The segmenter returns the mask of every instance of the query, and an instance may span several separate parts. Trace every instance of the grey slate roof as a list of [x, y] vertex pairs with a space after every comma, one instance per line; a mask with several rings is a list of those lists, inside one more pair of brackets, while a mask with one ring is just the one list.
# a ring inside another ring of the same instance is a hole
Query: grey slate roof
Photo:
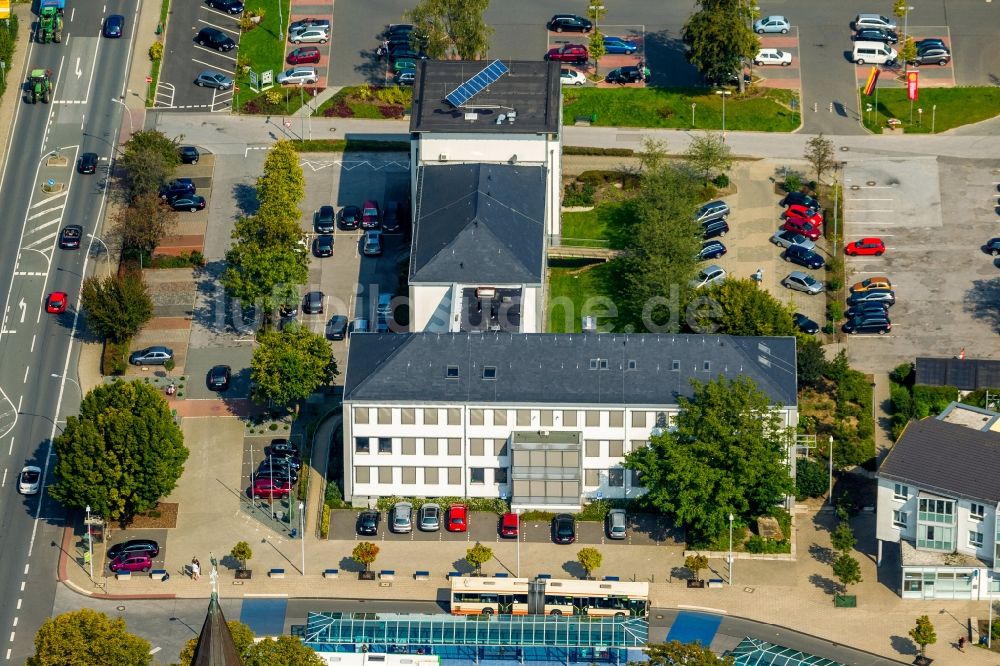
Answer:
[[[410, 127], [410, 132], [444, 132], [522, 134], [559, 133], [561, 120], [560, 113], [561, 96], [560, 67], [558, 62], [503, 60], [509, 71], [458, 110], [444, 99], [453, 90], [486, 67], [491, 61], [447, 61], [425, 60], [418, 61], [414, 88]], [[496, 121], [500, 115], [508, 115], [512, 110], [516, 111], [516, 120], [498, 125]], [[471, 112], [475, 118], [467, 117]]]
[[[680, 396], [692, 398], [691, 378], [704, 382], [722, 375], [729, 379], [746, 375], [775, 403], [791, 406], [797, 405], [795, 339], [791, 337], [736, 337], [721, 335], [596, 334], [419, 333], [413, 334], [362, 334], [351, 338], [344, 401], [465, 404], [463, 403], [621, 405], [676, 405]], [[483, 379], [483, 367], [496, 367], [496, 380]], [[606, 359], [608, 369], [591, 369], [591, 360]], [[446, 378], [448, 365], [458, 367], [458, 379]]]
[[1000, 501], [1000, 433], [986, 432], [928, 417], [907, 426], [879, 468], [879, 475], [884, 478], [905, 483], [948, 496], [956, 496], [993, 503]]
[[974, 390], [982, 388], [1000, 388], [1000, 361], [986, 359], [917, 357], [915, 365], [915, 384], [938, 386], [954, 386], [961, 390]]
[[411, 251], [410, 282], [482, 284], [541, 284], [544, 269], [546, 169], [541, 166], [473, 163], [419, 167], [418, 172], [418, 199], [416, 207]]

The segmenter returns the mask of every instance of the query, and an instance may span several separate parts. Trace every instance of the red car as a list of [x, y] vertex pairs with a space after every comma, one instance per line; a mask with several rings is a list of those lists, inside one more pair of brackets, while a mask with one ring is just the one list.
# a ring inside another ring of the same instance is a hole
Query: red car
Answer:
[[455, 532], [466, 532], [468, 527], [467, 516], [467, 507], [462, 504], [456, 504], [451, 506], [448, 510], [446, 525], [448, 531]]
[[799, 218], [808, 221], [817, 227], [821, 227], [823, 223], [823, 217], [818, 213], [811, 209], [801, 205], [791, 205], [783, 214], [786, 219], [793, 218]]
[[319, 63], [321, 57], [319, 49], [314, 46], [303, 46], [295, 49], [289, 53], [286, 59], [287, 63], [293, 65]]
[[284, 499], [288, 497], [291, 491], [291, 483], [289, 479], [279, 478], [261, 477], [254, 481], [252, 489], [253, 498], [278, 499]]
[[848, 256], [869, 255], [880, 256], [884, 254], [886, 248], [883, 242], [880, 238], [863, 238], [857, 241], [849, 243], [845, 248], [845, 252]]
[[46, 303], [46, 312], [52, 314], [61, 314], [66, 311], [68, 302], [68, 297], [66, 293], [62, 292], [53, 292], [48, 295]]
[[363, 205], [362, 212], [361, 227], [364, 229], [378, 229], [381, 225], [381, 213], [378, 202], [374, 200], [366, 200]]
[[130, 553], [132, 554], [123, 554], [113, 559], [109, 567], [112, 572], [132, 572], [137, 571], [146, 572], [150, 570], [152, 566], [152, 559], [147, 555]]
[[561, 47], [553, 48], [548, 51], [546, 55], [546, 60], [572, 63], [577, 64], [583, 64], [587, 62], [589, 58], [589, 52], [585, 46], [577, 44], [566, 44]]
[[818, 239], [821, 234], [821, 229], [810, 222], [798, 217], [788, 217], [782, 229], [806, 236], [809, 239], [814, 241]]
[[517, 514], [508, 512], [503, 515], [500, 522], [500, 535], [503, 537], [514, 538], [518, 537], [519, 517]]

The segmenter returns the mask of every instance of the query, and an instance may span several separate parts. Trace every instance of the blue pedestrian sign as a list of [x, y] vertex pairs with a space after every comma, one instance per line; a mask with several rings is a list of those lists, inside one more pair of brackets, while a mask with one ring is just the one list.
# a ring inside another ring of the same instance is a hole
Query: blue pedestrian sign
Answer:
[[50, 187], [55, 185], [55, 180], [50, 178], [50, 179], [47, 180], [47, 185], [50, 186]]

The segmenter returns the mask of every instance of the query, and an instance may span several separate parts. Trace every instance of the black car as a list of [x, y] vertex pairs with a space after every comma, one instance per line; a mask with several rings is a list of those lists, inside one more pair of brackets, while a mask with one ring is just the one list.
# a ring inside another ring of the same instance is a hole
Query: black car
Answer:
[[800, 205], [819, 213], [822, 209], [819, 203], [815, 198], [800, 192], [790, 192], [781, 200], [780, 205], [787, 207], [793, 205]]
[[330, 340], [345, 340], [348, 323], [347, 317], [340, 315], [334, 315], [328, 322], [326, 326], [326, 337]]
[[300, 470], [302, 464], [297, 454], [272, 452], [268, 454], [268, 460], [274, 461], [281, 465], [287, 465], [296, 471]]
[[400, 226], [400, 205], [398, 201], [387, 202], [382, 221], [382, 227], [383, 231], [392, 232], [397, 231]]
[[797, 312], [793, 314], [793, 323], [800, 332], [808, 334], [816, 334], [819, 330], [819, 326], [816, 322], [804, 315]]
[[792, 245], [787, 248], [783, 254], [783, 258], [787, 261], [793, 263], [812, 269], [818, 269], [823, 267], [825, 263], [823, 258], [817, 253], [800, 245]]
[[176, 211], [183, 211], [196, 212], [206, 207], [206, 201], [204, 197], [200, 195], [189, 195], [185, 194], [169, 198], [169, 205]]
[[164, 200], [171, 200], [178, 196], [187, 195], [194, 195], [196, 192], [196, 187], [190, 178], [179, 178], [162, 186], [159, 191], [160, 198]]
[[254, 476], [254, 480], [262, 478], [278, 480], [283, 479], [287, 479], [292, 484], [296, 484], [299, 479], [299, 471], [288, 464], [282, 459], [265, 459], [258, 468]]
[[943, 46], [929, 45], [918, 49], [915, 58], [908, 60], [909, 64], [916, 66], [924, 64], [937, 64], [940, 66], [946, 66], [951, 60], [951, 54], [949, 50]]
[[888, 317], [888, 304], [881, 302], [862, 302], [850, 307], [845, 314], [848, 319], [860, 316], [870, 316], [879, 315]]
[[270, 455], [275, 455], [281, 453], [286, 453], [291, 454], [297, 457], [299, 453], [298, 446], [288, 440], [283, 438], [272, 439], [267, 450]]
[[947, 48], [947, 46], [943, 40], [939, 38], [927, 38], [915, 41], [915, 46], [918, 51], [924, 48], [934, 46], [936, 47]]
[[235, 15], [243, 12], [244, 8], [244, 3], [240, 0], [206, 0], [206, 3], [209, 7]]
[[141, 539], [134, 539], [121, 542], [110, 547], [107, 552], [108, 559], [114, 559], [121, 555], [132, 554], [141, 554], [153, 558], [157, 556], [160, 550], [157, 542], [153, 540]]
[[427, 54], [421, 51], [415, 51], [408, 46], [403, 46], [394, 51], [390, 51], [390, 61], [394, 63], [401, 60], [411, 60], [415, 61], [420, 60], [427, 60]]
[[707, 240], [712, 238], [725, 236], [730, 230], [728, 223], [724, 218], [717, 219], [708, 221], [702, 224], [703, 232], [703, 239]]
[[179, 149], [179, 154], [182, 164], [197, 164], [200, 158], [200, 153], [196, 147], [192, 146], [181, 146]]
[[381, 516], [380, 512], [376, 510], [365, 510], [360, 513], [357, 520], [356, 530], [359, 535], [377, 535]]
[[335, 212], [333, 206], [323, 205], [315, 215], [314, 226], [316, 233], [323, 234], [333, 233], [335, 226]]
[[121, 15], [110, 15], [105, 20], [103, 28], [103, 36], [106, 38], [122, 38], [124, 25], [125, 17]]
[[82, 225], [68, 225], [61, 230], [59, 238], [59, 245], [60, 249], [78, 249], [80, 248], [83, 231]]
[[315, 237], [313, 244], [313, 255], [319, 258], [332, 256], [334, 244], [334, 237], [329, 234], [323, 234]]
[[703, 243], [701, 250], [698, 256], [698, 260], [703, 261], [717, 258], [726, 254], [727, 249], [722, 242], [715, 240], [711, 240]]
[[203, 47], [215, 49], [221, 52], [228, 52], [236, 47], [234, 40], [220, 30], [209, 27], [200, 29], [195, 38], [195, 42]]
[[548, 30], [556, 32], [562, 32], [566, 31], [587, 33], [591, 31], [593, 27], [593, 23], [588, 19], [577, 15], [565, 14], [555, 14], [546, 25]]
[[230, 386], [231, 372], [230, 366], [226, 365], [216, 365], [207, 372], [206, 383], [209, 390], [222, 392], [227, 390]]
[[302, 308], [304, 314], [319, 314], [323, 313], [324, 294], [320, 291], [313, 291], [307, 293], [303, 299]]
[[81, 174], [94, 174], [96, 171], [98, 160], [98, 154], [91, 152], [87, 152], [82, 154], [78, 162], [77, 170]]
[[572, 544], [575, 540], [576, 536], [575, 531], [575, 522], [573, 517], [569, 514], [560, 514], [552, 519], [552, 537], [554, 542], [558, 544]]
[[1000, 255], [1000, 238], [991, 238], [983, 248], [985, 252], [990, 254], [995, 257]]
[[412, 24], [390, 24], [383, 34], [387, 39], [391, 39], [395, 35], [407, 35], [415, 31], [415, 26]]
[[860, 315], [849, 320], [843, 325], [842, 330], [849, 334], [867, 334], [876, 333], [882, 335], [886, 334], [891, 330], [892, 326], [888, 317], [884, 315], [873, 314], [869, 315]]
[[605, 78], [606, 82], [620, 84], [635, 83], [643, 80], [642, 71], [639, 67], [635, 66], [618, 67], [610, 71]]
[[361, 211], [360, 207], [353, 205], [348, 205], [341, 209], [338, 215], [338, 223], [341, 229], [346, 230], [353, 230], [360, 228], [361, 218]]
[[898, 35], [895, 31], [883, 28], [863, 28], [855, 33], [853, 39], [856, 41], [868, 41], [895, 44], [898, 42]]

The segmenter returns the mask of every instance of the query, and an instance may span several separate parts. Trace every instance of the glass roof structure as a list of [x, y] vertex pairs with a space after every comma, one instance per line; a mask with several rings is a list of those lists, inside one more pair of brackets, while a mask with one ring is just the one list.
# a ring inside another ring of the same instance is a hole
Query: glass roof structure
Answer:
[[736, 666], [845, 666], [839, 662], [819, 657], [800, 651], [748, 637], [743, 639], [728, 655], [734, 657]]
[[303, 640], [319, 651], [340, 651], [344, 645], [388, 646], [393, 645], [455, 646], [554, 647], [577, 648], [603, 647], [622, 648], [642, 648], [648, 641], [648, 622], [640, 617], [623, 619], [532, 615], [524, 616], [459, 616], [432, 614], [344, 613], [309, 613]]

